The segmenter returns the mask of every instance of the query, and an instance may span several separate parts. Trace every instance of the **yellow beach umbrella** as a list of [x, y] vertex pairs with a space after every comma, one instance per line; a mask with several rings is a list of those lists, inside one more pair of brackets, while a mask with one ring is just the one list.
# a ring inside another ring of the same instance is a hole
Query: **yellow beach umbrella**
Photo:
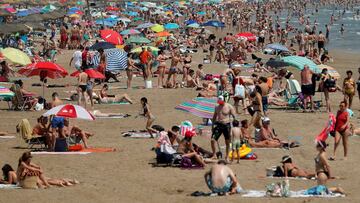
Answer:
[[143, 46], [141, 47], [136, 48], [132, 50], [131, 49], [131, 53], [138, 53], [142, 51], [142, 48], [146, 48], [144, 49], [150, 48], [152, 52], [153, 51], [159, 51], [159, 49], [155, 47], [149, 46]]
[[335, 79], [337, 79], [337, 80], [341, 78], [341, 76], [338, 71], [334, 68], [330, 66], [322, 64], [317, 66], [319, 67], [318, 68], [322, 71], [323, 69], [327, 69], [328, 70], [328, 74]]
[[4, 48], [6, 49], [2, 49], [1, 52], [4, 57], [10, 61], [15, 64], [23, 65], [27, 65], [32, 63], [28, 55], [25, 54], [25, 53], [18, 49], [12, 48]]
[[156, 24], [150, 28], [151, 30], [158, 33], [159, 32], [161, 32], [165, 30], [163, 25], [157, 24]]
[[68, 17], [73, 18], [80, 18], [80, 15], [76, 14], [72, 14]]

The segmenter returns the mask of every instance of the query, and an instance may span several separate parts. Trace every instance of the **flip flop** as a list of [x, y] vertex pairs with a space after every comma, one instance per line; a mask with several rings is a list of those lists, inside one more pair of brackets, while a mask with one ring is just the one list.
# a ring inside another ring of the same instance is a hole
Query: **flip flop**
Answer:
[[334, 157], [330, 157], [329, 159], [328, 157], [328, 160], [333, 161], [335, 161], [335, 158]]

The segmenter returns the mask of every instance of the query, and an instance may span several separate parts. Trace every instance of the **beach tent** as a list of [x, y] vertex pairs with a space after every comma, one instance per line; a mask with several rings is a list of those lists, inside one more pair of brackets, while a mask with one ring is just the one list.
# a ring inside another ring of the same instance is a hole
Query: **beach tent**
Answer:
[[308, 65], [310, 69], [316, 73], [320, 73], [321, 72], [317, 65], [311, 60], [305, 57], [297, 56], [289, 56], [281, 58], [281, 60], [298, 69], [301, 70], [303, 69], [305, 65]]
[[215, 98], [208, 98], [198, 97], [189, 102], [185, 102], [175, 107], [175, 109], [184, 111], [192, 114], [199, 117], [203, 118], [212, 119], [215, 111], [215, 108], [217, 104], [217, 99]]

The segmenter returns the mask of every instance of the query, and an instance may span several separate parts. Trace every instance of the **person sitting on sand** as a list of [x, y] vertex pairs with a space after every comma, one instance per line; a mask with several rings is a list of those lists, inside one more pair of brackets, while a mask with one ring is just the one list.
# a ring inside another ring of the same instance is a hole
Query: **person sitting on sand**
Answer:
[[127, 102], [131, 104], [133, 103], [133, 102], [130, 97], [126, 94], [118, 95], [108, 95], [107, 93], [108, 89], [108, 85], [106, 84], [104, 84], [104, 85], [100, 91], [99, 95], [93, 95], [96, 97], [93, 97], [99, 101], [99, 103], [109, 104], [114, 103]]
[[24, 152], [20, 158], [16, 175], [16, 177], [19, 181], [23, 180], [27, 177], [32, 176], [38, 176], [37, 185], [40, 188], [49, 188], [50, 186], [51, 185], [63, 187], [67, 186], [71, 186], [80, 183], [76, 180], [64, 179], [60, 179], [48, 178], [44, 176], [44, 173], [41, 167], [36, 165], [32, 163], [31, 162], [32, 157], [30, 152]]
[[85, 148], [89, 148], [88, 145], [88, 141], [89, 137], [94, 136], [94, 134], [87, 132], [83, 130], [76, 126], [71, 126], [68, 118], [67, 117], [64, 121], [64, 132], [67, 137], [71, 136], [73, 135], [77, 137], [77, 138], [82, 140]]
[[48, 117], [42, 116], [40, 116], [37, 120], [38, 123], [33, 127], [33, 131], [32, 134], [35, 135], [42, 136], [45, 140], [46, 145], [47, 145], [49, 150], [50, 150], [54, 149], [56, 138], [55, 134], [51, 133], [50, 130], [50, 125]]
[[183, 156], [181, 157], [186, 157], [191, 159], [192, 161], [197, 163], [198, 164], [203, 167], [207, 166], [201, 156], [197, 153], [193, 147], [192, 141], [192, 137], [194, 136], [191, 131], [187, 131], [185, 134], [185, 138], [183, 138], [179, 144], [177, 151], [177, 153], [181, 154]]
[[194, 78], [194, 74], [195, 74], [194, 70], [190, 69], [188, 74], [186, 74], [186, 87], [189, 88], [193, 88], [198, 87], [200, 86], [199, 82], [198, 84], [196, 78]]
[[3, 175], [3, 179], [0, 179], [0, 184], [15, 184], [13, 185], [17, 184], [17, 178], [15, 170], [8, 164], [5, 164], [2, 168]]
[[59, 98], [59, 94], [56, 92], [55, 91], [52, 95], [52, 102], [50, 102], [50, 108], [54, 108], [55, 107], [63, 104], [63, 101]]
[[307, 172], [307, 171], [302, 169], [298, 167], [292, 162], [292, 158], [289, 156], [283, 156], [282, 159], [281, 163], [284, 165], [282, 167], [285, 177], [305, 177], [311, 179], [309, 178], [315, 177], [315, 174], [313, 173]]
[[212, 192], [213, 193], [217, 193], [223, 195], [240, 193], [243, 190], [237, 180], [236, 176], [232, 170], [226, 165], [226, 161], [222, 160], [219, 160], [217, 164], [213, 165], [209, 171], [205, 173], [204, 177], [206, 183], [208, 187]]

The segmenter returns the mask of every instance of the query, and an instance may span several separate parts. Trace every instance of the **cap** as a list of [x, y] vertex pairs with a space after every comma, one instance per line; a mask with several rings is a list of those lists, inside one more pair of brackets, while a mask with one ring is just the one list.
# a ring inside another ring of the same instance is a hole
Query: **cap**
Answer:
[[196, 135], [195, 131], [193, 130], [189, 130], [185, 132], [185, 137], [191, 138], [192, 137]]
[[291, 159], [291, 157], [287, 155], [285, 156], [283, 156], [282, 159], [281, 163], [283, 163], [290, 159]]
[[220, 95], [219, 97], [218, 95], [218, 100], [223, 101], [224, 101], [224, 96]]

